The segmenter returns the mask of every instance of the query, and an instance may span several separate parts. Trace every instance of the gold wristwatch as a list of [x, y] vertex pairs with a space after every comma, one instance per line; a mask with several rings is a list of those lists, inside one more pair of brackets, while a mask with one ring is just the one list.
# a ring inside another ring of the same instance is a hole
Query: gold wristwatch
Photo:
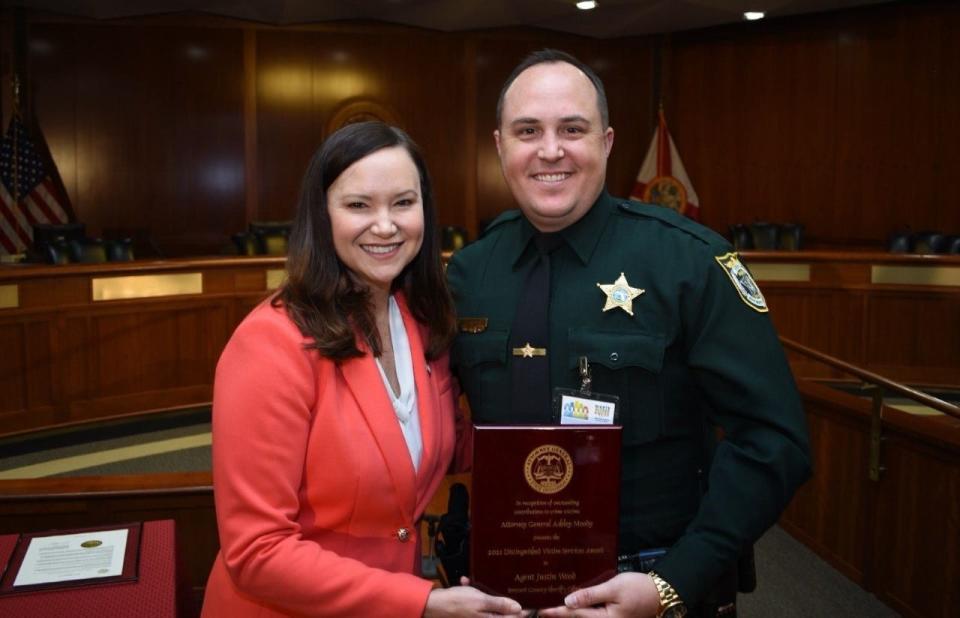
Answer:
[[648, 573], [652, 579], [656, 587], [660, 600], [660, 606], [657, 614], [657, 618], [684, 618], [687, 614], [687, 609], [685, 605], [674, 588], [657, 574], [652, 571]]

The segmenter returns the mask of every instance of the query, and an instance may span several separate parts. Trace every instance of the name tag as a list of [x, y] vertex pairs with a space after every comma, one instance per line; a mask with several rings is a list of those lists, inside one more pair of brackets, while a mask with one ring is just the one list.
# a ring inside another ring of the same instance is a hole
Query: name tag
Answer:
[[596, 393], [586, 394], [580, 391], [557, 388], [554, 394], [554, 410], [555, 416], [561, 425], [613, 425], [617, 423], [619, 398], [615, 396]]

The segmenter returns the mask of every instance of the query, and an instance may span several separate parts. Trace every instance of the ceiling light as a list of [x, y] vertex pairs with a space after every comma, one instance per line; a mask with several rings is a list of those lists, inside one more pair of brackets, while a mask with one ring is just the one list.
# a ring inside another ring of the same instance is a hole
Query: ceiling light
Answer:
[[595, 8], [599, 5], [596, 1], [592, 0], [583, 0], [576, 3], [576, 8], [583, 10], [590, 10]]
[[763, 19], [765, 16], [764, 12], [753, 11], [749, 11], [743, 13], [745, 19], [751, 21]]

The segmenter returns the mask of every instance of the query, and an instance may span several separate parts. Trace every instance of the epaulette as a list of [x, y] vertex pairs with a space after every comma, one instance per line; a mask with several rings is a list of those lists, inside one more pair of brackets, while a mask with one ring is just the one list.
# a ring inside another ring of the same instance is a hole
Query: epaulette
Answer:
[[480, 238], [484, 237], [494, 229], [502, 225], [507, 222], [517, 220], [522, 216], [522, 212], [518, 209], [513, 209], [500, 214], [480, 232]]
[[617, 200], [618, 209], [623, 212], [638, 216], [656, 219], [670, 226], [678, 229], [698, 239], [708, 245], [723, 248], [729, 245], [728, 241], [713, 230], [682, 215], [672, 209], [658, 205], [630, 200]]

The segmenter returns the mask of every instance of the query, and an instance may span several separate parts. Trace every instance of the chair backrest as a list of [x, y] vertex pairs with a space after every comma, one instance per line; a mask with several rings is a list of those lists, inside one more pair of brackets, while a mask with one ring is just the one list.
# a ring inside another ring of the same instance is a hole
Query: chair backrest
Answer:
[[286, 221], [281, 222], [254, 222], [250, 223], [250, 232], [254, 235], [258, 253], [268, 255], [286, 255], [288, 247], [288, 238], [292, 222]]
[[946, 242], [946, 238], [944, 234], [934, 231], [923, 231], [916, 234], [914, 240], [913, 252], [919, 254], [930, 254], [943, 253]]
[[242, 232], [230, 236], [238, 255], [245, 256], [253, 256], [257, 254], [257, 246], [255, 237], [250, 233]]
[[464, 247], [468, 242], [468, 236], [467, 232], [463, 227], [457, 226], [444, 226], [441, 231], [441, 251], [456, 251]]
[[776, 224], [763, 222], [755, 222], [749, 225], [754, 250], [777, 250], [779, 243], [779, 228]]
[[125, 238], [124, 239], [106, 240], [105, 245], [106, 259], [111, 262], [118, 261], [134, 261], [133, 243], [131, 238]]
[[85, 223], [74, 222], [73, 223], [57, 224], [37, 224], [33, 225], [33, 247], [39, 252], [44, 253], [44, 246], [61, 238], [68, 243], [73, 240], [81, 240], [85, 238]]
[[893, 233], [888, 237], [887, 248], [888, 252], [895, 253], [909, 253], [913, 251], [913, 235], [908, 231], [898, 231]]
[[778, 249], [788, 251], [798, 251], [802, 249], [803, 243], [804, 226], [802, 224], [790, 223], [786, 223], [779, 226]]
[[946, 238], [945, 244], [944, 253], [951, 254], [960, 254], [960, 235], [953, 235]]
[[729, 227], [730, 240], [735, 250], [740, 251], [749, 250], [753, 248], [753, 242], [749, 227], [743, 224], [734, 224]]
[[86, 263], [103, 263], [107, 261], [107, 256], [105, 244], [100, 238], [91, 239], [73, 240], [68, 243], [71, 262]]
[[42, 245], [42, 249], [38, 253], [42, 257], [43, 261], [49, 264], [69, 264], [71, 260], [67, 242], [62, 238], [58, 238], [52, 241], [46, 242]]

